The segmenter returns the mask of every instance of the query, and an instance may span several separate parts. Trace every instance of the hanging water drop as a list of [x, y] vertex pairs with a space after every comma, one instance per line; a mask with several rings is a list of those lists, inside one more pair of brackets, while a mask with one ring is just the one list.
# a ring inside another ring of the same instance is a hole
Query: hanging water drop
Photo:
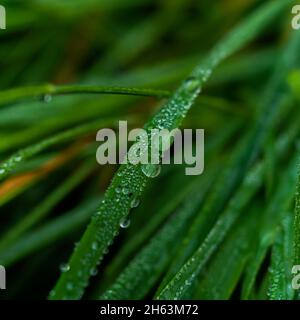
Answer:
[[124, 228], [128, 228], [129, 227], [131, 222], [129, 218], [127, 217], [123, 218], [120, 222], [120, 227], [126, 229]]
[[50, 298], [55, 296], [55, 290], [51, 290], [49, 296]]
[[161, 165], [157, 164], [145, 164], [143, 165], [142, 166], [142, 171], [146, 176], [150, 178], [154, 178], [158, 176], [160, 174], [161, 170]]
[[73, 291], [73, 284], [69, 282], [68, 284], [67, 282], [67, 290], [71, 291], [72, 289]]
[[130, 204], [131, 209], [132, 208], [135, 208], [139, 206], [140, 202], [138, 198], [133, 198]]
[[97, 268], [92, 268], [90, 271], [90, 275], [92, 276], [96, 276], [98, 273], [98, 272]]
[[97, 250], [98, 249], [98, 245], [97, 242], [93, 242], [92, 244], [92, 248], [93, 250]]
[[200, 88], [200, 81], [195, 77], [191, 77], [187, 78], [184, 82], [185, 89], [192, 93], [196, 91], [196, 90]]
[[60, 268], [61, 272], [66, 272], [70, 270], [70, 265], [66, 263], [64, 263], [60, 265]]
[[18, 155], [14, 157], [14, 161], [16, 162], [20, 162], [22, 160], [22, 156], [20, 155]]
[[115, 193], [121, 193], [122, 189], [120, 187], [116, 187], [115, 191], [117, 192]]
[[122, 189], [122, 193], [125, 195], [127, 195], [131, 192], [130, 191], [127, 187], [123, 187]]

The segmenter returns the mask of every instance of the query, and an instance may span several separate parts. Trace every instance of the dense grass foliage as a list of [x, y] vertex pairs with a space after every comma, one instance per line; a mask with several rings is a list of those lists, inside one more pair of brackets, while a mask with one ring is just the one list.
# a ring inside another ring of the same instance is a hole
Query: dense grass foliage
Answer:
[[[300, 31], [293, 31], [290, 23], [293, 0], [273, 0], [217, 1], [176, 0], [172, 1], [125, 0], [109, 1], [4, 1], [7, 11], [7, 30], [1, 30], [0, 125], [0, 205], [1, 214], [0, 264], [6, 267], [9, 275], [7, 289], [0, 298], [77, 299], [294, 299], [299, 295], [292, 288], [292, 266], [300, 263], [300, 204], [298, 180], [300, 63]], [[184, 165], [99, 165], [96, 161], [96, 132], [103, 128], [117, 129], [119, 120], [127, 120], [130, 128], [145, 128], [149, 135], [152, 128], [167, 129], [184, 128], [205, 129], [205, 171], [200, 176], [186, 176]]]

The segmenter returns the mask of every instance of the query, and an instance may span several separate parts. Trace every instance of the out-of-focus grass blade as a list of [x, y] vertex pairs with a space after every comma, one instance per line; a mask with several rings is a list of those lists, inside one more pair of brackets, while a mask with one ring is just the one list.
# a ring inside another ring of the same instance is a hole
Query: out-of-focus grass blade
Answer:
[[79, 168], [77, 172], [71, 174], [71, 176], [67, 179], [56, 189], [42, 202], [31, 212], [26, 215], [15, 225], [8, 230], [6, 234], [2, 235], [0, 242], [0, 253], [12, 242], [38, 222], [42, 220], [61, 200], [77, 186], [91, 173], [95, 166], [89, 162], [88, 162]]
[[[92, 82], [93, 83], [113, 84], [117, 83], [123, 86], [127, 86], [133, 83], [138, 83], [144, 86], [166, 86], [184, 77], [199, 60], [199, 54], [186, 57], [183, 57], [179, 60], [170, 60], [154, 64], [148, 65], [131, 70], [124, 74], [113, 75], [113, 76], [108, 75], [102, 76], [97, 73], [97, 77], [89, 79], [88, 83]], [[244, 53], [227, 61], [215, 70], [210, 81], [207, 85], [210, 86], [214, 86], [227, 85], [239, 81], [246, 81], [258, 76], [271, 69], [275, 64], [279, 55], [279, 53], [273, 49], [272, 50], [264, 49], [265, 50]], [[255, 64], [257, 68], [251, 67]]]
[[107, 119], [105, 120], [100, 120], [85, 124], [62, 132], [45, 139], [35, 144], [25, 148], [12, 155], [6, 160], [0, 163], [0, 181], [6, 178], [14, 169], [25, 161], [29, 159], [39, 153], [55, 145], [65, 142], [69, 141], [76, 137], [81, 137], [98, 129], [105, 124], [106, 124], [111, 120]]
[[96, 210], [98, 199], [94, 198], [89, 200], [89, 203], [81, 205], [81, 206], [59, 217], [54, 219], [37, 229], [25, 234], [16, 241], [7, 247], [0, 255], [0, 263], [8, 267], [23, 258], [43, 248], [51, 245], [77, 229], [83, 226], [86, 221], [91, 217], [92, 213]]
[[148, 17], [141, 22], [129, 29], [104, 56], [88, 73], [94, 72], [96, 76], [106, 71], [111, 70], [122, 67], [138, 56], [162, 37], [173, 24], [188, 4], [186, 1], [180, 0], [174, 0], [171, 2], [162, 3], [162, 10], [159, 11]]
[[116, 87], [89, 85], [73, 85], [57, 86], [49, 84], [45, 85], [31, 87], [24, 87], [2, 91], [0, 93], [0, 106], [3, 105], [16, 102], [23, 99], [28, 98], [43, 97], [46, 102], [51, 100], [52, 96], [56, 95], [79, 94], [117, 94], [126, 95], [158, 97], [159, 98], [167, 97], [170, 95], [169, 91], [164, 90], [136, 88]]
[[[121, 167], [118, 173], [114, 178], [106, 193], [103, 201], [98, 212], [93, 216], [92, 220], [70, 260], [66, 272], [63, 273], [54, 289], [51, 293], [50, 299], [77, 299], [81, 298], [87, 285], [92, 272], [97, 266], [110, 245], [117, 234], [120, 223], [130, 212], [132, 201], [140, 197], [147, 183], [149, 177], [143, 173], [142, 166], [126, 165]], [[182, 84], [166, 104], [145, 126], [146, 129], [156, 128], [173, 129], [179, 126], [214, 69], [218, 65], [226, 58], [240, 49], [260, 33], [262, 29], [290, 4], [290, 1], [285, 2], [279, 1], [271, 1], [256, 11], [244, 22], [212, 49], [211, 53], [207, 57]], [[120, 189], [126, 192], [115, 192]]]
[[7, 180], [0, 185], [0, 207], [13, 199], [43, 179], [41, 178], [49, 177], [50, 173], [56, 172], [56, 170], [78, 155], [78, 154], [82, 149], [82, 145], [81, 144], [77, 145], [72, 145], [63, 151], [55, 155], [42, 164], [42, 166], [36, 167], [28, 172], [23, 173], [15, 176]]
[[264, 150], [265, 168], [264, 172], [265, 170], [266, 190], [266, 194], [268, 199], [273, 193], [275, 185], [275, 180], [274, 182], [275, 177], [276, 165], [276, 160], [274, 147], [275, 145], [274, 137], [270, 136], [267, 140]]

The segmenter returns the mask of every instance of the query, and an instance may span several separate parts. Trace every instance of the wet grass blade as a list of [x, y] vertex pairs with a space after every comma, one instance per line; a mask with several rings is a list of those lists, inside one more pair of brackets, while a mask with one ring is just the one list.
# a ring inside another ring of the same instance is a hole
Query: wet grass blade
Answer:
[[[181, 299], [191, 295], [191, 290], [193, 290], [194, 283], [213, 253], [217, 250], [226, 235], [242, 213], [243, 209], [247, 206], [249, 202], [262, 185], [263, 179], [264, 167], [263, 163], [259, 163], [253, 168], [245, 178], [243, 183], [229, 203], [228, 207], [226, 209], [221, 215], [203, 242], [196, 251], [173, 277], [169, 273], [162, 283], [157, 294], [157, 299]], [[293, 140], [294, 135], [289, 135], [288, 143], [286, 140], [286, 136], [284, 135], [281, 140], [285, 143], [278, 142], [277, 148], [277, 153], [280, 154], [287, 150]], [[282, 204], [282, 198], [280, 198], [281, 202]]]
[[[194, 180], [181, 177], [184, 173], [180, 171], [180, 177], [170, 177], [167, 184], [164, 188], [167, 192], [163, 194], [162, 202], [158, 201], [159, 206], [152, 209], [156, 211], [153, 217], [151, 213], [151, 218], [147, 224], [143, 226], [143, 232], [134, 232], [124, 244], [120, 251], [106, 269], [103, 275], [104, 281], [101, 282], [101, 287], [105, 286], [105, 282], [115, 277], [117, 273], [121, 270], [121, 266], [146, 242], [161, 225], [162, 223], [171, 213], [182, 202], [184, 198], [190, 194], [195, 186], [199, 184], [198, 179], [194, 179]], [[237, 128], [236, 124], [233, 125], [220, 133], [220, 135], [206, 144], [206, 158], [208, 162], [212, 162], [213, 156], [216, 150], [222, 149], [233, 135]], [[203, 192], [208, 186], [213, 184], [216, 174], [216, 167], [210, 166], [201, 176], [200, 178], [202, 182], [202, 192], [197, 195], [202, 197], [204, 196]], [[142, 218], [144, 221], [143, 206], [138, 208], [139, 212], [137, 214], [143, 214]], [[185, 185], [185, 188], [178, 189], [177, 185]], [[150, 203], [147, 205], [151, 207], [152, 199], [152, 195], [150, 195], [151, 199]]]
[[300, 34], [294, 33], [291, 38], [287, 47], [284, 53], [278, 62], [273, 75], [265, 90], [263, 97], [262, 107], [255, 121], [253, 130], [249, 134], [248, 133], [237, 147], [229, 165], [225, 168], [224, 173], [220, 175], [215, 188], [207, 199], [206, 203], [188, 232], [187, 239], [178, 254], [177, 260], [171, 268], [167, 278], [169, 281], [176, 274], [188, 258], [192, 255], [202, 242], [209, 231], [213, 226], [218, 216], [239, 186], [249, 168], [259, 154], [270, 131], [274, 129], [276, 117], [282, 108], [286, 108], [289, 100], [292, 100], [290, 93], [286, 85], [286, 78], [291, 69], [299, 63], [297, 59], [300, 46]]
[[[199, 283], [197, 283], [197, 289], [193, 297], [194, 299], [207, 300], [228, 300], [235, 289], [243, 271], [248, 258], [249, 247], [255, 230], [255, 222], [257, 221], [254, 210], [250, 210], [247, 213], [246, 219], [239, 219], [232, 232], [228, 234], [223, 244], [219, 248], [219, 249], [201, 275]], [[257, 208], [254, 209], [257, 213]]]
[[268, 298], [271, 300], [293, 300], [294, 295], [294, 291], [291, 286], [291, 272], [293, 265], [293, 220], [292, 216], [289, 212], [278, 227], [280, 229], [275, 240], [274, 244], [272, 248], [271, 263], [269, 270], [270, 275], [269, 279]]
[[190, 296], [196, 280], [203, 268], [210, 258], [220, 245], [227, 233], [236, 221], [245, 206], [246, 206], [262, 184], [262, 166], [260, 165], [255, 168], [248, 176], [236, 195], [231, 201], [228, 207], [220, 217], [217, 222], [196, 252], [192, 256], [172, 278], [168, 275], [166, 279], [163, 282], [156, 296], [158, 300], [176, 300], [185, 298]]
[[297, 177], [295, 171], [297, 159], [292, 159], [286, 172], [283, 176], [269, 205], [264, 214], [261, 229], [257, 241], [255, 255], [251, 258], [250, 263], [247, 268], [243, 285], [242, 296], [243, 299], [248, 299], [251, 295], [254, 289], [256, 277], [263, 262], [269, 250], [274, 243], [278, 232], [278, 227], [281, 221], [289, 210], [293, 200], [293, 190], [295, 189]]
[[[298, 177], [298, 181], [296, 189], [295, 204], [295, 211], [294, 230], [295, 228], [294, 234], [295, 232], [294, 243], [295, 253], [294, 260], [294, 264], [297, 265], [300, 263], [300, 172], [299, 170]], [[298, 164], [298, 169], [300, 169], [299, 165]]]
[[42, 97], [47, 103], [53, 98], [51, 97], [57, 95], [92, 94], [114, 94], [139, 96], [154, 97], [160, 98], [169, 97], [170, 92], [166, 90], [136, 88], [116, 87], [111, 86], [81, 85], [71, 85], [57, 86], [49, 84], [45, 85], [29, 87], [24, 87], [2, 91], [0, 93], [0, 106], [2, 105], [11, 104], [23, 99], [28, 98], [33, 98]]
[[165, 225], [136, 256], [119, 276], [113, 284], [99, 299], [112, 299], [116, 300], [129, 299], [140, 299], [144, 298], [158, 280], [170, 259], [174, 254], [178, 245], [183, 238], [178, 235], [183, 235], [186, 227], [190, 222], [195, 211], [203, 199], [205, 193], [199, 197], [199, 188], [204, 188], [202, 181], [198, 181], [191, 195], [188, 196], [181, 207]]
[[[51, 294], [50, 299], [78, 299], [82, 297], [85, 289], [91, 276], [91, 272], [95, 269], [100, 262], [107, 251], [114, 238], [118, 233], [121, 221], [129, 214], [133, 200], [140, 198], [149, 178], [143, 171], [141, 166], [126, 165], [121, 167], [108, 189], [98, 212], [93, 216], [92, 220], [75, 251], [70, 259], [67, 271], [62, 274], [57, 284]], [[211, 52], [207, 57], [182, 84], [165, 105], [145, 126], [146, 129], [156, 128], [173, 129], [179, 126], [214, 69], [219, 64], [226, 58], [240, 49], [257, 36], [266, 25], [271, 22], [273, 18], [289, 5], [290, 1], [283, 3], [280, 1], [271, 1], [254, 13], [248, 19], [213, 48]], [[121, 189], [123, 192], [116, 192]]]

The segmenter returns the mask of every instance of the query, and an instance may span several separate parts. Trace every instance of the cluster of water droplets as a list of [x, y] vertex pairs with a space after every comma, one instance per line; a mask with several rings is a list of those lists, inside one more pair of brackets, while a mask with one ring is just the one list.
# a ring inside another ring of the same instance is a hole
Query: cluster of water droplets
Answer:
[[1, 164], [0, 165], [0, 178], [2, 178], [9, 174], [15, 167], [16, 165], [22, 161], [24, 157], [22, 153], [20, 152], [17, 153]]
[[271, 266], [268, 271], [271, 276], [271, 284], [267, 292], [268, 297], [272, 299], [274, 299], [274, 296], [276, 296], [276, 299], [281, 300], [283, 299], [283, 293], [281, 293], [279, 289], [281, 276], [285, 271], [283, 267], [282, 267], [278, 270], [274, 270]]
[[[128, 182], [127, 184], [127, 176], [125, 172], [119, 171], [117, 174], [118, 177], [123, 177], [123, 179], [119, 186], [115, 187], [114, 189], [115, 195], [114, 200], [121, 206], [123, 206], [125, 202], [126, 203], [126, 207], [129, 203], [129, 208], [132, 209], [136, 208], [140, 205], [139, 193], [143, 191], [144, 187], [144, 183], [143, 183], [137, 188], [132, 188]], [[121, 218], [119, 222], [119, 226], [123, 229], [125, 229], [129, 227], [131, 223], [129, 216], [128, 215], [126, 216]], [[131, 184], [134, 185], [134, 183]]]

